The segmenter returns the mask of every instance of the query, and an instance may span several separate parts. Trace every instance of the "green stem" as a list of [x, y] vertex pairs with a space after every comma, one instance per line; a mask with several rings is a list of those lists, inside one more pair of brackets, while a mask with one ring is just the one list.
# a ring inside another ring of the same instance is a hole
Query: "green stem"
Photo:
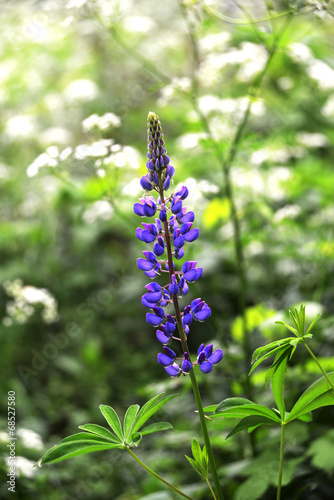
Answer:
[[279, 467], [278, 482], [277, 493], [276, 500], [280, 500], [281, 496], [281, 487], [283, 471], [284, 453], [284, 435], [285, 425], [283, 422], [281, 425], [280, 451]]
[[134, 454], [130, 448], [125, 448], [128, 452], [141, 466], [158, 479], [172, 490], [179, 495], [189, 500], [193, 500], [193, 499], [185, 494], [181, 491], [174, 487], [174, 486], [164, 479], [158, 474], [151, 469], [145, 464]]
[[[206, 425], [206, 422], [201, 397], [193, 368], [189, 374], [192, 385], [198, 411], [200, 420], [201, 428], [207, 451], [212, 475], [214, 481], [217, 497], [220, 500], [224, 500], [223, 494], [221, 488], [212, 449], [211, 444]], [[189, 360], [191, 361], [186, 336], [183, 327], [181, 315], [177, 295], [173, 295], [173, 303], [175, 311], [175, 316], [181, 342], [183, 352], [187, 352], [189, 356]], [[167, 219], [164, 223], [164, 230], [170, 279], [173, 274], [173, 262], [171, 244]], [[160, 180], [160, 187], [159, 192], [161, 203], [165, 203], [161, 177]]]
[[316, 363], [326, 379], [328, 384], [334, 392], [334, 385], [328, 376], [326, 372], [317, 358], [307, 344], [304, 342], [305, 347], [313, 359]]
[[215, 500], [217, 500], [214, 492], [208, 479], [207, 477], [206, 480], [206, 481], [208, 485], [212, 495], [214, 499]]

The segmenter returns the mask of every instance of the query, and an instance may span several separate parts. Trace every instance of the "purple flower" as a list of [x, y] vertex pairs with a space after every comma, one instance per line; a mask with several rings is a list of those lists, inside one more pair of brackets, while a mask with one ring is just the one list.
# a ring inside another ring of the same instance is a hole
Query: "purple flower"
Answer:
[[192, 368], [192, 364], [190, 360], [189, 355], [187, 352], [184, 352], [184, 358], [181, 365], [181, 369], [184, 374], [188, 374]]
[[179, 289], [179, 287], [177, 283], [176, 282], [176, 278], [174, 273], [171, 277], [171, 283], [168, 289], [170, 294], [172, 295], [176, 295], [178, 293]]
[[165, 316], [165, 313], [162, 307], [153, 307], [153, 313], [147, 313], [146, 316], [146, 322], [155, 327], [159, 326], [162, 322]]
[[211, 310], [206, 303], [199, 298], [194, 300], [193, 300], [191, 304], [191, 311], [194, 316], [198, 321], [202, 322], [209, 318], [211, 315]]
[[172, 336], [172, 333], [170, 333], [166, 332], [165, 326], [163, 325], [160, 326], [161, 330], [157, 330], [156, 334], [157, 340], [163, 344], [168, 344]]
[[176, 353], [173, 350], [166, 346], [164, 346], [164, 353], [159, 353], [157, 357], [158, 363], [161, 365], [165, 367], [170, 366], [174, 361], [176, 357]]
[[151, 243], [156, 239], [157, 233], [157, 229], [155, 224], [152, 224], [142, 223], [145, 229], [139, 228], [136, 229], [136, 234], [137, 238], [147, 243]]
[[211, 344], [205, 347], [202, 343], [198, 350], [197, 361], [201, 371], [206, 374], [211, 372], [213, 368], [213, 365], [219, 363], [223, 357], [223, 353], [221, 349], [216, 349], [213, 353], [213, 345]]
[[156, 211], [156, 206], [154, 197], [150, 196], [149, 197], [143, 198], [140, 199], [140, 203], [135, 203], [133, 208], [136, 215], [140, 216], [144, 216], [151, 217], [155, 215]]
[[196, 266], [197, 262], [193, 261], [185, 261], [182, 267], [182, 270], [184, 278], [186, 281], [191, 283], [197, 281], [202, 275], [203, 269], [201, 268], [197, 268], [196, 270]]

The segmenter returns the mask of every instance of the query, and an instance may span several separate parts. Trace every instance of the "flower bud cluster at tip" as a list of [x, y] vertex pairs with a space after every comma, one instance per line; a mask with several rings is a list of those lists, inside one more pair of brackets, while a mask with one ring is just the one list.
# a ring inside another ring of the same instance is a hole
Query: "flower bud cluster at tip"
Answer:
[[[158, 215], [152, 223], [142, 223], [143, 228], [137, 227], [136, 232], [137, 238], [146, 243], [153, 244], [153, 251], [143, 251], [144, 258], [137, 258], [137, 266], [152, 280], [165, 271], [170, 275], [170, 283], [164, 286], [156, 282], [152, 282], [146, 285], [147, 292], [142, 296], [142, 304], [151, 311], [146, 314], [146, 321], [151, 325], [158, 328], [156, 335], [157, 339], [163, 344], [164, 353], [159, 353], [157, 359], [159, 364], [163, 366], [168, 374], [173, 377], [189, 373], [195, 363], [203, 373], [211, 373], [214, 364], [218, 363], [224, 357], [221, 349], [214, 350], [212, 345], [199, 347], [196, 361], [192, 363], [188, 353], [184, 352], [180, 364], [178, 364], [176, 354], [168, 345], [174, 340], [182, 340], [178, 337], [174, 336], [177, 329], [176, 318], [164, 310], [173, 302], [173, 296], [185, 296], [189, 290], [189, 283], [195, 283], [202, 275], [203, 269], [197, 266], [197, 261], [185, 261], [180, 271], [175, 270], [175, 262], [173, 262], [173, 271], [169, 269], [166, 247], [166, 236], [164, 228], [167, 227], [172, 248], [173, 257], [178, 261], [185, 255], [184, 244], [194, 242], [199, 237], [199, 229], [193, 226], [195, 215], [182, 204], [189, 194], [186, 185], [162, 201], [159, 196], [157, 200], [146, 192], [154, 190], [160, 192], [169, 190], [171, 178], [174, 174], [174, 168], [169, 165], [170, 160], [167, 154], [161, 126], [158, 116], [151, 112], [148, 116], [148, 161], [146, 165], [148, 172], [140, 182], [146, 194], [134, 206], [134, 213], [141, 217], [154, 217], [158, 211]], [[211, 316], [211, 310], [205, 302], [198, 298], [187, 305], [181, 313], [182, 326], [186, 337], [189, 333], [193, 320], [203, 322]]]
[[161, 186], [165, 192], [169, 189], [171, 180], [174, 175], [175, 171], [174, 167], [170, 165], [170, 160], [165, 147], [165, 143], [161, 125], [159, 118], [155, 113], [149, 112], [147, 121], [148, 125], [148, 147], [146, 169], [147, 167], [147, 174], [141, 178], [140, 183], [145, 191], [150, 191], [154, 189], [158, 190]]

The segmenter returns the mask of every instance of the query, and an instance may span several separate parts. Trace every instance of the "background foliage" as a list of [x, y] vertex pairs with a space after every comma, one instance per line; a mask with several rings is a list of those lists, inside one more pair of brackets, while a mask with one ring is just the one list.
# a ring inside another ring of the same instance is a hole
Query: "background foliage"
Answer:
[[[190, 485], [188, 491], [205, 500], [206, 493], [184, 456], [190, 453], [192, 438], [201, 439], [188, 379], [169, 380], [155, 360], [159, 347], [152, 329], [147, 325], [140, 300], [146, 281], [135, 265], [143, 246], [133, 235], [139, 223], [131, 208], [141, 192], [139, 179], [145, 172], [147, 111], [152, 110], [161, 117], [169, 154], [176, 169], [175, 182], [189, 186], [188, 208], [195, 208], [201, 234], [190, 250], [206, 273], [195, 291], [212, 307], [212, 317], [205, 328], [194, 327], [189, 341], [192, 348], [212, 340], [224, 350], [224, 360], [210, 376], [199, 378], [205, 404], [217, 403], [227, 397], [251, 395], [259, 403], [271, 404], [272, 394], [264, 384], [263, 369], [257, 369], [246, 384], [250, 351], [287, 333], [274, 321], [287, 318], [287, 309], [303, 301], [310, 319], [322, 312], [311, 344], [327, 370], [333, 370], [334, 288], [333, 188], [334, 184], [334, 29], [330, 1], [268, 2], [185, 2], [49, 0], [1, 3], [0, 121], [1, 137], [0, 167], [1, 343], [2, 472], [1, 499], [9, 498], [6, 482], [6, 405], [8, 389], [17, 392], [18, 463], [17, 498], [152, 500], [173, 498], [119, 451], [94, 454], [38, 470], [31, 467], [44, 451], [87, 421], [101, 423], [98, 404], [110, 404], [119, 411], [163, 391], [180, 393], [161, 413], [174, 424], [175, 430], [146, 440], [138, 454], [175, 485]], [[279, 435], [276, 430], [260, 429], [251, 441], [245, 433], [224, 441], [232, 424], [217, 420], [209, 424], [227, 499], [273, 499], [277, 473]], [[287, 461], [283, 492], [287, 498], [330, 499], [333, 489], [333, 409], [325, 408], [315, 413], [312, 424], [296, 423], [287, 428]], [[295, 354], [287, 380], [288, 407], [320, 373], [302, 349]], [[261, 19], [291, 9], [294, 13], [251, 25], [248, 18]], [[235, 238], [236, 220], [239, 224], [240, 240]]]

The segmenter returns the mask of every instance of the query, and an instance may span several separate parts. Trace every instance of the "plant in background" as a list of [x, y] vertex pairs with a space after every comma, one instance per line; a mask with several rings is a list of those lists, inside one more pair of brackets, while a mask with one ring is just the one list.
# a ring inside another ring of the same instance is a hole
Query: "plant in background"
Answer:
[[[189, 291], [189, 285], [201, 278], [203, 270], [193, 261], [184, 261], [181, 267], [177, 262], [185, 256], [185, 246], [198, 238], [200, 231], [192, 226], [196, 216], [182, 204], [189, 194], [186, 185], [177, 191], [167, 195], [175, 171], [168, 157], [159, 117], [150, 111], [148, 117], [148, 136], [147, 173], [140, 181], [145, 193], [134, 206], [134, 211], [138, 216], [151, 218], [158, 215], [153, 222], [145, 222], [136, 231], [137, 238], [146, 243], [153, 245], [153, 251], [145, 250], [142, 257], [137, 259], [137, 265], [152, 281], [167, 275], [166, 283], [151, 282], [146, 285], [146, 291], [142, 297], [142, 303], [149, 311], [146, 315], [146, 322], [156, 328], [156, 336], [164, 350], [157, 355], [157, 360], [170, 377], [189, 376], [192, 384], [205, 445], [201, 448], [195, 438], [192, 443], [192, 457], [185, 456], [195, 470], [207, 483], [212, 496], [215, 500], [224, 498], [220, 484], [207, 428], [205, 411], [212, 413], [211, 418], [237, 418], [240, 422], [228, 433], [227, 438], [245, 429], [250, 432], [262, 425], [279, 425], [281, 429], [279, 467], [277, 485], [277, 500], [280, 500], [283, 475], [284, 443], [284, 432], [287, 424], [297, 419], [308, 423], [312, 418], [311, 412], [321, 407], [334, 405], [334, 372], [327, 374], [305, 341], [312, 337], [311, 331], [319, 316], [317, 316], [305, 332], [305, 306], [290, 312], [294, 327], [282, 322], [295, 336], [282, 339], [256, 349], [253, 355], [251, 373], [262, 362], [274, 354], [275, 358], [265, 377], [267, 384], [270, 380], [277, 408], [272, 409], [248, 399], [237, 397], [228, 398], [217, 405], [203, 407], [194, 369], [197, 365], [202, 373], [207, 374], [223, 359], [222, 349], [213, 350], [213, 344], [199, 346], [196, 359], [192, 360], [187, 341], [193, 321], [203, 322], [211, 316], [211, 309], [201, 298], [197, 298], [181, 309], [179, 302]], [[144, 468], [180, 496], [190, 499], [188, 495], [171, 484], [146, 465], [134, 454], [133, 449], [139, 446], [144, 435], [173, 428], [169, 422], [159, 422], [143, 427], [147, 420], [176, 395], [159, 394], [151, 399], [141, 409], [138, 404], [130, 406], [126, 412], [122, 424], [114, 408], [101, 404], [100, 409], [110, 428], [108, 429], [96, 424], [87, 424], [79, 427], [83, 432], [67, 437], [51, 449], [39, 460], [38, 465], [55, 463], [81, 454], [109, 449], [125, 450]], [[286, 411], [284, 395], [284, 379], [287, 365], [299, 343], [303, 344], [324, 375], [307, 388], [294, 405], [290, 412]], [[209, 482], [209, 470], [213, 477], [214, 489]], [[157, 192], [156, 199], [151, 192]]]
[[[199, 229], [192, 226], [196, 215], [182, 205], [189, 193], [185, 185], [178, 191], [165, 196], [175, 172], [167, 152], [160, 121], [155, 113], [149, 112], [148, 117], [148, 133], [147, 174], [139, 181], [146, 193], [134, 206], [134, 211], [138, 216], [152, 218], [158, 213], [154, 223], [143, 223], [143, 228], [136, 228], [136, 236], [145, 243], [154, 244], [153, 251], [143, 251], [144, 258], [137, 258], [137, 265], [151, 280], [164, 273], [168, 275], [169, 281], [161, 286], [156, 280], [146, 285], [147, 292], [142, 296], [142, 304], [151, 311], [146, 314], [146, 322], [155, 327], [159, 327], [156, 336], [163, 346], [163, 352], [158, 354], [157, 361], [172, 378], [182, 374], [190, 376], [199, 415], [205, 446], [201, 452], [200, 446], [193, 443], [192, 450], [194, 458], [188, 460], [207, 482], [214, 499], [223, 499], [206, 423], [200, 394], [193, 367], [197, 364], [202, 373], [207, 374], [223, 359], [222, 349], [213, 350], [213, 344], [205, 346], [203, 342], [198, 348], [196, 361], [191, 361], [187, 339], [193, 321], [203, 322], [211, 316], [211, 308], [200, 298], [196, 298], [181, 311], [178, 297], [183, 297], [189, 292], [189, 284], [197, 281], [202, 275], [203, 269], [194, 261], [184, 261], [181, 270], [177, 270], [175, 260], [179, 261], [185, 254], [184, 245], [198, 239]], [[96, 424], [87, 424], [79, 427], [83, 432], [67, 437], [46, 453], [38, 462], [40, 466], [49, 463], [53, 463], [82, 454], [107, 449], [125, 449], [147, 470], [178, 494], [186, 498], [190, 498], [162, 478], [143, 463], [130, 449], [140, 444], [143, 435], [172, 428], [171, 424], [165, 422], [155, 423], [141, 430], [142, 425], [162, 406], [174, 396], [159, 395], [146, 403], [140, 411], [138, 405], [132, 405], [125, 414], [123, 428], [114, 408], [101, 404], [100, 409], [113, 432]], [[180, 356], [169, 346], [175, 341], [182, 347]], [[209, 463], [215, 487], [215, 493], [211, 487], [208, 477]], [[148, 193], [155, 190], [158, 194], [157, 199]]]

